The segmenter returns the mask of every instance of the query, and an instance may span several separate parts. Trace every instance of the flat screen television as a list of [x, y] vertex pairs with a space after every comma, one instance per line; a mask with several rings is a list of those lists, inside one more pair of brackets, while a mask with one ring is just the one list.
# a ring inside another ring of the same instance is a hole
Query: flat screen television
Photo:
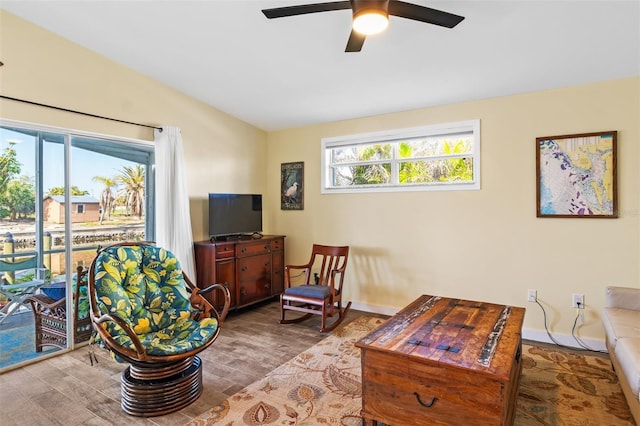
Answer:
[[209, 235], [211, 239], [220, 238], [238, 237], [249, 236], [259, 236], [262, 231], [262, 195], [258, 194], [231, 194], [209, 193]]

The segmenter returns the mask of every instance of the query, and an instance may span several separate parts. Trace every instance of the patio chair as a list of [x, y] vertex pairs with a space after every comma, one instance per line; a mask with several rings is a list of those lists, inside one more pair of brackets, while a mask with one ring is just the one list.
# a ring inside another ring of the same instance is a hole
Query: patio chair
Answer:
[[[41, 287], [42, 293], [30, 296], [24, 300], [30, 304], [34, 315], [35, 335], [35, 344], [36, 352], [42, 352], [44, 346], [52, 346], [60, 348], [67, 348], [67, 320], [66, 297], [66, 281]], [[73, 296], [73, 310], [74, 314], [72, 319], [73, 339], [74, 343], [78, 344], [89, 340], [93, 330], [89, 316], [89, 300], [87, 294], [88, 285], [87, 270], [79, 266], [73, 278], [72, 286]]]
[[[111, 351], [115, 359], [130, 364], [121, 375], [121, 407], [127, 414], [144, 417], [163, 415], [179, 410], [194, 402], [202, 392], [202, 363], [197, 354], [211, 345], [219, 335], [221, 325], [229, 310], [230, 300], [229, 290], [221, 284], [215, 284], [200, 290], [184, 275], [176, 258], [172, 253], [149, 242], [130, 242], [111, 245], [99, 251], [89, 270], [90, 317], [102, 346]], [[221, 291], [224, 297], [224, 305], [220, 314], [202, 295], [213, 290]]]
[[[0, 279], [0, 293], [6, 300], [4, 305], [0, 310], [0, 325], [11, 316], [10, 315], [18, 311], [21, 306], [29, 307], [24, 299], [36, 293], [39, 288], [45, 284], [44, 276], [40, 277], [38, 270], [38, 259], [36, 255], [14, 262], [4, 260], [0, 260], [0, 271], [3, 275]], [[26, 277], [26, 280], [20, 282], [19, 276]]]

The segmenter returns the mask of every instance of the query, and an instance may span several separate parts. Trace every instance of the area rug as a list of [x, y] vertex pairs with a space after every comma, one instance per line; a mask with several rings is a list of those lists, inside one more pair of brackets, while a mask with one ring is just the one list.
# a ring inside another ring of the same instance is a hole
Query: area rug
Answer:
[[632, 416], [608, 357], [588, 352], [567, 351], [531, 345], [523, 345], [523, 369], [519, 389], [515, 425], [572, 426], [631, 426], [635, 424]]
[[361, 316], [343, 327], [337, 328], [331, 335], [274, 370], [262, 379], [250, 385], [192, 421], [189, 425], [289, 425], [362, 425], [359, 413], [361, 408], [360, 349], [354, 346], [355, 342], [382, 324], [383, 320]]
[[[355, 342], [382, 323], [380, 319], [361, 317], [337, 330], [331, 335], [226, 400], [191, 421], [188, 426], [220, 425], [225, 426], [288, 425], [335, 425], [350, 426], [363, 424], [360, 417], [361, 399], [360, 350], [354, 346]], [[605, 426], [634, 426], [633, 419], [607, 357], [545, 348], [523, 344], [523, 370], [518, 397], [515, 424], [525, 426]], [[422, 419], [416, 425], [428, 424], [428, 420]]]

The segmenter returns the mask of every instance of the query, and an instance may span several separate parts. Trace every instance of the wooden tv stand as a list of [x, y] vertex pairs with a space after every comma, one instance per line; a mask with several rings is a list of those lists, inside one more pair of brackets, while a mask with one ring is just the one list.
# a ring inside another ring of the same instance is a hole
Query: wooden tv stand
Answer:
[[[200, 241], [194, 243], [198, 288], [205, 288], [214, 283], [221, 283], [227, 285], [231, 294], [231, 302], [230, 309], [236, 309], [252, 305], [279, 295], [284, 289], [284, 236], [276, 235], [263, 235], [262, 238], [232, 238], [225, 241]], [[206, 296], [217, 308], [223, 304], [214, 293]]]

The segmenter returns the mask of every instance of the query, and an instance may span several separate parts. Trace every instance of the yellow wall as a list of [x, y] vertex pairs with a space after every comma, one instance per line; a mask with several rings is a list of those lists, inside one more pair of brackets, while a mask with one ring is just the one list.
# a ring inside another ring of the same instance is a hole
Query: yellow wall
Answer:
[[[390, 313], [422, 294], [439, 294], [527, 307], [525, 326], [533, 337], [543, 327], [541, 310], [536, 305], [526, 303], [527, 288], [537, 289], [540, 301], [547, 307], [554, 333], [569, 335], [575, 312], [570, 307], [571, 292], [585, 293], [587, 307], [580, 335], [600, 341], [604, 337], [599, 316], [607, 283], [639, 287], [640, 236], [638, 167], [640, 135], [640, 78], [635, 78], [339, 122], [267, 133], [7, 13], [0, 10], [0, 75], [0, 94], [141, 123], [178, 126], [182, 128], [194, 239], [207, 238], [207, 193], [212, 192], [265, 193], [265, 232], [286, 234], [287, 262], [306, 261], [311, 243], [348, 244], [353, 248], [347, 278], [347, 296], [359, 306]], [[482, 152], [482, 190], [476, 191], [320, 195], [320, 139], [326, 137], [472, 119], [481, 118]], [[537, 219], [535, 215], [535, 137], [604, 130], [618, 130], [619, 220]], [[1, 100], [0, 117], [147, 140], [153, 139], [152, 130]], [[305, 162], [305, 211], [281, 211], [279, 207], [280, 163], [295, 161]]]
[[[208, 234], [208, 192], [239, 192], [262, 193], [266, 191], [265, 178], [266, 136], [265, 132], [105, 58], [0, 9], [0, 59], [5, 65], [0, 68], [0, 94], [65, 108], [144, 124], [177, 126], [182, 130], [194, 239], [205, 239]], [[147, 128], [107, 121], [6, 100], [0, 98], [0, 117], [9, 119], [153, 141], [153, 131]]]
[[[599, 314], [604, 302], [604, 287], [609, 284], [639, 287], [639, 187], [638, 169], [640, 134], [640, 77], [614, 81], [330, 123], [269, 133], [268, 196], [269, 205], [275, 205], [279, 197], [279, 169], [282, 162], [301, 161], [305, 162], [305, 190], [304, 211], [268, 210], [273, 232], [287, 234], [287, 259], [295, 263], [306, 260], [311, 243], [348, 244], [352, 247], [346, 291], [348, 298], [361, 305], [381, 311], [401, 308], [421, 294], [434, 294], [488, 301], [527, 307], [525, 325], [530, 336], [543, 335], [543, 317], [540, 307], [526, 301], [527, 289], [537, 289], [539, 300], [547, 309], [554, 333], [570, 334], [575, 312], [570, 306], [572, 293], [584, 293], [587, 307], [579, 336], [600, 340], [604, 336]], [[471, 191], [352, 194], [320, 194], [320, 155], [322, 138], [399, 128], [476, 119], [481, 119], [481, 191]], [[536, 218], [535, 137], [609, 130], [618, 130], [618, 190], [620, 219], [564, 219]]]

